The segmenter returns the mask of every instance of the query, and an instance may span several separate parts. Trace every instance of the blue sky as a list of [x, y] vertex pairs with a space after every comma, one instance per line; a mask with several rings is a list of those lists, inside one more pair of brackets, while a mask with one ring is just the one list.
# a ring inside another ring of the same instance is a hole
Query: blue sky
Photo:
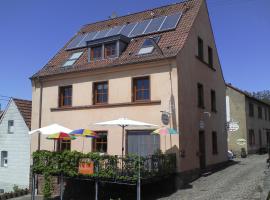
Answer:
[[[48, 60], [77, 32], [82, 25], [93, 22], [106, 19], [115, 11], [119, 16], [177, 2], [180, 2], [176, 0], [65, 0], [0, 0], [0, 95], [12, 96], [22, 98], [31, 99], [31, 84], [28, 78], [45, 65]], [[257, 91], [266, 89], [270, 89], [270, 16], [270, 0], [207, 0], [212, 24], [221, 63], [226, 81], [231, 83], [242, 89], [250, 91]], [[2, 97], [0, 96], [0, 103], [5, 104]]]

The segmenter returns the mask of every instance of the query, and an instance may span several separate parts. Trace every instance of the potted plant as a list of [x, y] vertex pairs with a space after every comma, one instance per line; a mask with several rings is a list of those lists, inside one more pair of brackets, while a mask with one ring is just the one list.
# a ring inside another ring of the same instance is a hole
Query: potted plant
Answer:
[[246, 158], [247, 156], [247, 154], [245, 148], [241, 148], [241, 158]]

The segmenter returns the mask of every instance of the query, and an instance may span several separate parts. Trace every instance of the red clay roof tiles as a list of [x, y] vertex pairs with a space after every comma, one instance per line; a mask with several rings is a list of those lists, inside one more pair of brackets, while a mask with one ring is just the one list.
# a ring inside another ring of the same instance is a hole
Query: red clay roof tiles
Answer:
[[[70, 41], [38, 72], [31, 78], [42, 77], [70, 72], [90, 70], [106, 67], [116, 66], [141, 62], [151, 61], [176, 56], [183, 46], [185, 42], [203, 0], [190, 0], [184, 2], [161, 7], [129, 15], [95, 23], [83, 26], [77, 34], [105, 29], [112, 26], [121, 25], [130, 22], [141, 21], [153, 17], [150, 13], [154, 13], [154, 17], [165, 15], [169, 15], [177, 12], [181, 12], [183, 13], [178, 25], [175, 30], [160, 33], [150, 34], [151, 36], [160, 35], [161, 38], [158, 44], [162, 51], [163, 55], [155, 51], [151, 54], [145, 55], [137, 55], [138, 52], [145, 38], [150, 37], [147, 35], [138, 37], [131, 40], [126, 49], [118, 58], [100, 60], [98, 61], [88, 62], [87, 55], [87, 48], [82, 48], [79, 50], [64, 50]], [[73, 66], [72, 68], [66, 69], [61, 68], [62, 64], [70, 57], [70, 55], [77, 51], [84, 51], [83, 55], [79, 59]]]
[[31, 127], [31, 115], [32, 105], [32, 101], [19, 99], [13, 98], [13, 100], [15, 103], [21, 114], [24, 119], [25, 122], [29, 129], [30, 131]]

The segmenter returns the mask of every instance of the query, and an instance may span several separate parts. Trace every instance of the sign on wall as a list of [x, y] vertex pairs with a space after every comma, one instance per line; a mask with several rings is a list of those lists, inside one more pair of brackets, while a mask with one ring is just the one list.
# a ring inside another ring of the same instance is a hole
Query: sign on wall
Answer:
[[79, 168], [78, 172], [79, 174], [90, 175], [94, 174], [94, 162], [92, 160], [88, 159], [81, 159], [79, 163]]

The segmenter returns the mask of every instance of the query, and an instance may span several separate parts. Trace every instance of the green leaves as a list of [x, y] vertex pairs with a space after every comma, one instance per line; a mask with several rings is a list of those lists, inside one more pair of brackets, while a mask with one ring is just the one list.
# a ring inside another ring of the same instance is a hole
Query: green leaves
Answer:
[[[168, 174], [174, 172], [176, 167], [176, 158], [175, 154], [162, 154], [160, 153], [146, 157], [140, 157], [136, 155], [128, 155], [124, 157], [111, 155], [101, 155], [97, 153], [90, 153], [84, 154], [80, 152], [75, 151], [53, 152], [42, 150], [33, 153], [33, 172], [37, 174], [42, 174], [49, 177], [62, 174], [62, 175], [70, 177], [75, 177], [94, 178], [116, 180], [127, 182], [133, 182], [137, 181], [140, 173], [140, 178], [144, 179], [149, 178], [156, 176]], [[94, 173], [90, 175], [83, 175], [78, 173], [79, 164], [81, 159], [86, 159], [94, 162]], [[46, 187], [50, 188], [49, 182], [49, 178], [48, 179], [48, 183]]]

